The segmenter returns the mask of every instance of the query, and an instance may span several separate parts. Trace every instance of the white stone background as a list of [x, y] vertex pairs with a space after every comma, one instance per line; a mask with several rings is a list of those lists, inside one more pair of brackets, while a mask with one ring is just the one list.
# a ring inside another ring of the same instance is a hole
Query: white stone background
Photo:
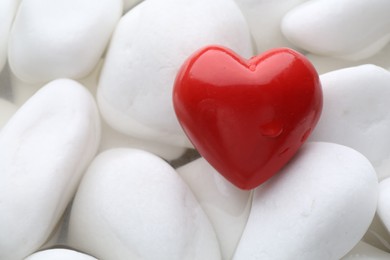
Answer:
[[[346, 145], [362, 153], [374, 167], [381, 185], [375, 191], [367, 189], [366, 195], [379, 194], [377, 211], [370, 228], [363, 217], [356, 216], [349, 229], [342, 225], [343, 233], [351, 233], [355, 230], [365, 229], [364, 237], [352, 236], [355, 246], [339, 240], [335, 232], [326, 235], [327, 242], [339, 244], [335, 252], [318, 242], [313, 251], [327, 252], [319, 256], [301, 251], [295, 235], [275, 228], [264, 239], [270, 238], [269, 248], [264, 249], [270, 259], [326, 259], [390, 259], [389, 212], [390, 204], [387, 200], [390, 153], [390, 115], [389, 111], [390, 91], [390, 2], [386, 0], [274, 0], [235, 0], [193, 1], [189, 0], [101, 1], [97, 3], [90, 0], [0, 0], [0, 130], [21, 106], [41, 87], [56, 78], [70, 78], [84, 85], [93, 96], [105, 101], [97, 102], [102, 114], [102, 135], [98, 152], [119, 147], [143, 149], [161, 157], [175, 166], [184, 165], [178, 169], [178, 173], [191, 189], [214, 228], [221, 248], [221, 258], [232, 259], [251, 210], [252, 193], [236, 189], [219, 176], [205, 161], [199, 160], [183, 165], [198, 157], [178, 128], [165, 97], [169, 97], [170, 83], [179, 63], [195, 49], [209, 43], [229, 46], [246, 58], [274, 47], [290, 47], [302, 52], [313, 63], [321, 77], [324, 93], [324, 112], [317, 129], [309, 141], [322, 141]], [[121, 250], [115, 243], [99, 244], [99, 250], [93, 246], [79, 248], [68, 237], [68, 227], [71, 205], [70, 203], [56, 229], [46, 242], [27, 252], [31, 254], [39, 250], [58, 247], [73, 248], [99, 258], [103, 254], [105, 259], [119, 259], [113, 254], [99, 252]], [[343, 206], [347, 209], [356, 209], [359, 214], [365, 211], [363, 199], [360, 208], [353, 208], [345, 198], [333, 198], [323, 212], [330, 212]], [[74, 252], [57, 251], [30, 259], [91, 259], [85, 255], [76, 256]], [[135, 85], [128, 95], [135, 104], [132, 110], [122, 106], [119, 94], [129, 83]], [[319, 226], [314, 225], [299, 229], [298, 234], [312, 236]], [[273, 231], [292, 238], [284, 244], [274, 237]], [[347, 181], [344, 188], [361, 196], [364, 190], [355, 191]], [[335, 177], [328, 177], [323, 184], [341, 181]], [[235, 255], [235, 259], [250, 259], [245, 253]], [[319, 172], [333, 171], [332, 167], [315, 170]], [[109, 89], [111, 84], [119, 87], [113, 92]], [[257, 247], [250, 240], [245, 247]], [[13, 240], [14, 234], [1, 237]], [[156, 83], [166, 84], [157, 90]], [[306, 186], [302, 186], [301, 193], [309, 190]], [[324, 146], [324, 153], [333, 150]], [[374, 205], [367, 200], [367, 209]], [[123, 253], [123, 260], [132, 254]], [[292, 209], [304, 206], [292, 204]], [[152, 104], [156, 97], [157, 110]], [[340, 150], [347, 158], [349, 152]], [[316, 163], [317, 157], [308, 156]], [[289, 206], [278, 206], [275, 211]], [[165, 91], [159, 100], [161, 88]], [[280, 214], [289, 214], [286, 208]], [[28, 255], [14, 253], [22, 258]], [[156, 75], [150, 76], [152, 71], [158, 71]], [[356, 167], [360, 169], [360, 162], [356, 161]], [[318, 222], [327, 223], [325, 217]], [[2, 147], [2, 152], [7, 152], [7, 147]], [[30, 232], [36, 232], [37, 227], [33, 227]], [[252, 228], [263, 230], [260, 225]], [[4, 176], [0, 171], [0, 183]], [[193, 18], [181, 15], [192, 14]], [[328, 229], [334, 228], [331, 222]], [[126, 72], [130, 68], [134, 73]]]

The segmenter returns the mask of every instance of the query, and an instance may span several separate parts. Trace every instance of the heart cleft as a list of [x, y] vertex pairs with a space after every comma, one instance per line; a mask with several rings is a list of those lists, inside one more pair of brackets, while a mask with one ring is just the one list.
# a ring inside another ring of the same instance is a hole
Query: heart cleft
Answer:
[[178, 119], [185, 133], [198, 151], [218, 172], [235, 185], [242, 189], [252, 189], [260, 185], [279, 171], [296, 153], [313, 130], [319, 119], [322, 108], [322, 91], [318, 74], [313, 66], [302, 54], [287, 48], [281, 48], [273, 49], [247, 60], [242, 58], [231, 50], [220, 46], [208, 46], [194, 53], [182, 66], [177, 75], [173, 92], [173, 104]]

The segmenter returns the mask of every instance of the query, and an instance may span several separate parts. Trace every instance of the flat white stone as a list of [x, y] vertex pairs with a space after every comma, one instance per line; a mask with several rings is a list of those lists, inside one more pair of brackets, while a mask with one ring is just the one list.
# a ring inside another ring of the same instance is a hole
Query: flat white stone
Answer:
[[252, 207], [248, 222], [236, 252], [234, 259], [239, 260], [262, 259], [283, 260], [287, 259], [298, 260], [320, 260], [339, 259], [346, 254], [359, 242], [369, 226], [375, 213], [378, 194], [378, 184], [375, 171], [371, 164], [363, 155], [348, 147], [330, 143], [307, 143], [286, 167], [266, 183], [255, 189]]
[[333, 142], [348, 146], [362, 153], [369, 159], [376, 169], [380, 178], [390, 175], [389, 158], [390, 160], [390, 115], [389, 111], [390, 95], [390, 72], [380, 67], [372, 65], [362, 65], [362, 66], [347, 68], [327, 73], [320, 76], [323, 92], [324, 100], [323, 111], [319, 122], [311, 136], [310, 140], [316, 141]]
[[362, 0], [313, 0], [305, 3], [294, 8], [286, 14], [282, 21], [282, 30], [285, 36], [293, 43], [306, 50], [320, 55], [337, 56], [349, 59], [356, 60], [366, 58], [373, 55], [385, 46], [390, 41], [390, 1], [386, 0], [374, 0], [370, 1]]
[[234, 253], [246, 224], [249, 215], [251, 202], [250, 198], [251, 192], [244, 190], [240, 190], [224, 178], [202, 158], [200, 158], [177, 169], [177, 171], [190, 187], [213, 225], [219, 240], [223, 259], [232, 259]]
[[71, 250], [65, 249], [49, 249], [51, 250], [46, 250], [35, 253], [31, 255], [24, 259], [25, 260], [97, 260], [97, 259], [91, 256]]
[[0, 137], [0, 259], [18, 260], [34, 252], [47, 240], [74, 194], [80, 178], [85, 168], [96, 152], [100, 139], [100, 121], [96, 105], [91, 95], [79, 84], [71, 80], [61, 79], [48, 83], [21, 107], [2, 129]]
[[14, 73], [25, 82], [46, 82], [58, 78], [82, 78], [91, 72], [98, 62], [106, 47], [116, 24], [122, 13], [122, 0], [30, 0], [21, 2], [10, 36], [8, 53], [10, 66]]
[[206, 215], [189, 188], [172, 167], [160, 158], [142, 150], [130, 149], [113, 149], [102, 153], [93, 161], [82, 181], [72, 207], [69, 230], [69, 244], [73, 247], [105, 260], [131, 259], [220, 259], [219, 245], [214, 231]]
[[298, 48], [287, 40], [281, 31], [280, 24], [283, 17], [289, 10], [308, 0], [274, 0], [270, 1], [266, 0], [235, 0], [242, 11], [247, 21], [256, 46], [256, 52], [260, 54], [272, 48], [283, 47]]
[[120, 21], [115, 31], [105, 60], [100, 79], [97, 96], [100, 110], [107, 123], [115, 129], [126, 134], [132, 135], [138, 138], [190, 147], [190, 143], [180, 127], [175, 115], [172, 102], [172, 88], [178, 70], [183, 63], [192, 53], [206, 45], [215, 44], [223, 45], [232, 49], [241, 55], [248, 58], [252, 55], [252, 50], [250, 34], [245, 20], [240, 10], [232, 0], [149, 0], [141, 3], [125, 15]]
[[390, 254], [386, 252], [372, 246], [364, 242], [359, 242], [348, 254], [341, 259], [342, 260], [386, 260], [390, 259]]
[[0, 72], [3, 69], [7, 59], [8, 39], [14, 17], [17, 11], [17, 10], [20, 0], [1, 0], [0, 3]]

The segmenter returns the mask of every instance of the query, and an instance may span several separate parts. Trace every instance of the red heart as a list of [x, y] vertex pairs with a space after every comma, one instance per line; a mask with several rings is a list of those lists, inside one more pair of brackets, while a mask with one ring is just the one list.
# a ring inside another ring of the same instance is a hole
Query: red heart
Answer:
[[219, 172], [227, 179], [238, 187], [244, 189], [253, 189], [274, 175], [290, 160], [307, 138], [314, 128], [320, 116], [322, 108], [322, 90], [317, 72], [308, 60], [302, 55], [290, 49], [284, 48], [274, 49], [245, 61], [231, 50], [217, 46], [209, 46], [193, 54], [183, 65], [178, 73], [175, 83], [173, 95], [174, 108], [180, 124], [198, 152]]

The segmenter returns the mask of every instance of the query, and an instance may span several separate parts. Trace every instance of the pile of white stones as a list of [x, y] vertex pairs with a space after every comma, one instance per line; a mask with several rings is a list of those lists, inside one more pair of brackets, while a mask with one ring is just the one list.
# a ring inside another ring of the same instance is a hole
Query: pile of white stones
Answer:
[[[390, 0], [273, 0], [143, 0], [0, 0], [0, 260], [7, 260], [63, 260], [196, 259], [275, 260], [298, 259], [390, 259], [390, 128]], [[239, 190], [225, 180], [202, 159], [187, 156], [193, 149], [180, 127], [174, 114], [171, 99], [173, 82], [178, 69], [185, 59], [197, 49], [210, 44], [224, 45], [247, 58], [271, 48], [286, 46], [304, 52], [319, 71], [324, 93], [324, 109], [319, 124], [309, 141], [283, 170], [267, 182], [252, 191]]]

